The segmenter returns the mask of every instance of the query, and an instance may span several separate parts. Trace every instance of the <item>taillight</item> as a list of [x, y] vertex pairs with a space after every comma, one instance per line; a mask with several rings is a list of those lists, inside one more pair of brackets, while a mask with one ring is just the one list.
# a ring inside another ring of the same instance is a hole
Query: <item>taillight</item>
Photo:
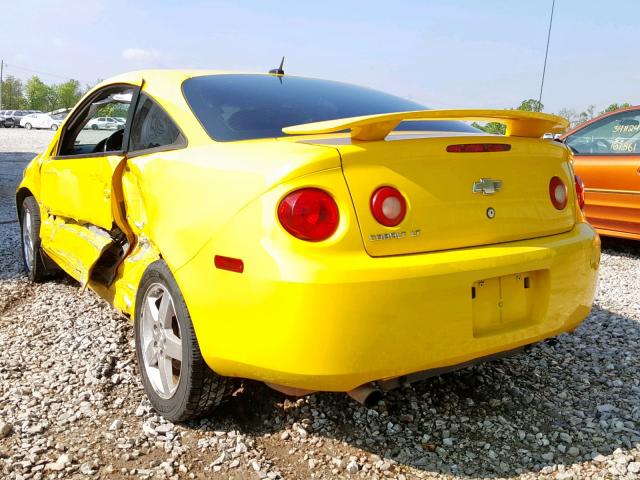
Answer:
[[332, 236], [338, 227], [339, 219], [339, 212], [337, 204], [331, 196], [323, 190], [315, 188], [304, 188], [291, 193], [281, 200], [278, 209], [278, 219], [287, 232], [299, 239], [315, 242], [325, 240]]
[[555, 176], [551, 178], [549, 185], [549, 192], [550, 198], [552, 203], [556, 209], [561, 210], [565, 208], [567, 204], [568, 195], [567, 194], [567, 188], [564, 182], [559, 177]]
[[401, 223], [405, 216], [406, 212], [406, 201], [402, 194], [395, 188], [388, 186], [384, 186], [377, 189], [373, 194], [370, 201], [371, 212], [376, 220], [382, 225], [391, 227], [396, 226]]
[[584, 184], [581, 178], [577, 175], [575, 175], [575, 186], [577, 199], [579, 207], [581, 210], [584, 208], [585, 202], [585, 189]]
[[510, 144], [494, 143], [476, 143], [474, 144], [453, 144], [447, 146], [446, 151], [450, 153], [478, 153], [493, 152], [508, 151], [512, 148]]

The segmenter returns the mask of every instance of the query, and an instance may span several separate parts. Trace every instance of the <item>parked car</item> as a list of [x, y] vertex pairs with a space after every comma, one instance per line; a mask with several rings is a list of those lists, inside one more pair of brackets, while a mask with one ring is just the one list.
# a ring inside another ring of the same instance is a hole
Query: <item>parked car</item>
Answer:
[[9, 110], [6, 115], [4, 122], [4, 126], [7, 128], [17, 127], [21, 127], [20, 122], [23, 117], [30, 114], [37, 113], [41, 113], [40, 111], [30, 110]]
[[[9, 118], [9, 114], [10, 110], [0, 110], [0, 127], [10, 128], [9, 127], [9, 125], [4, 122]], [[12, 124], [12, 120], [10, 123]]]
[[[599, 237], [581, 214], [567, 146], [540, 138], [544, 133], [564, 130], [568, 123], [558, 116], [512, 110], [426, 110], [422, 105], [384, 93], [342, 83], [277, 74], [230, 74], [177, 71], [149, 71], [122, 75], [96, 86], [79, 102], [46, 150], [28, 165], [16, 195], [24, 261], [30, 280], [41, 281], [58, 266], [133, 318], [138, 362], [144, 388], [155, 409], [173, 422], [204, 415], [235, 391], [238, 377], [260, 380], [281, 391], [296, 394], [319, 390], [347, 392], [366, 403], [376, 392], [515, 351], [560, 333], [573, 331], [591, 310], [600, 256]], [[95, 132], [83, 128], [100, 106], [130, 110], [124, 130]], [[486, 135], [463, 122], [472, 120], [507, 124], [506, 136]]]
[[572, 149], [574, 156], [574, 169], [584, 183], [585, 213], [590, 223], [603, 235], [640, 240], [640, 144], [640, 106], [635, 106], [604, 114], [580, 125], [562, 137], [562, 141]]
[[20, 121], [20, 126], [29, 130], [33, 128], [38, 129], [46, 129], [57, 130], [61, 124], [64, 117], [57, 115], [52, 115], [49, 113], [32, 113], [22, 117]]
[[15, 110], [5, 110], [0, 118], [0, 122], [1, 122], [3, 127], [7, 128], [11, 128], [14, 127], [14, 121], [13, 117]]
[[113, 117], [99, 117], [91, 120], [86, 124], [84, 128], [90, 128], [94, 130], [116, 130], [120, 128], [125, 124]]

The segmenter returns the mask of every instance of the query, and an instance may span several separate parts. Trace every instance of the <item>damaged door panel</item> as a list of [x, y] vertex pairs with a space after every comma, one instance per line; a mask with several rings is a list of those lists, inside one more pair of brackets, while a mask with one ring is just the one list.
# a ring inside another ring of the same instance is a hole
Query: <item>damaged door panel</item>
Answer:
[[50, 216], [41, 223], [41, 238], [42, 246], [49, 256], [70, 275], [80, 282], [83, 286], [87, 286], [94, 265], [105, 251], [112, 245], [113, 241], [109, 233], [95, 226], [76, 223], [72, 220], [66, 220], [61, 217]]
[[49, 235], [43, 241], [43, 248], [55, 259], [59, 259], [66, 271], [85, 286], [94, 270], [100, 283], [110, 284], [113, 280], [117, 267], [128, 251], [133, 239], [132, 234], [124, 219], [120, 177], [126, 160], [122, 154], [95, 158], [85, 158], [44, 161], [41, 168], [42, 182], [42, 202], [49, 216], [43, 223], [43, 228]]
[[106, 230], [111, 230], [114, 219], [112, 202], [113, 186], [113, 177], [119, 166], [124, 160], [124, 155], [114, 155], [95, 158], [76, 158], [47, 160], [42, 163], [41, 170], [42, 183], [41, 200], [46, 210], [50, 215], [61, 216], [80, 222], [95, 225]]

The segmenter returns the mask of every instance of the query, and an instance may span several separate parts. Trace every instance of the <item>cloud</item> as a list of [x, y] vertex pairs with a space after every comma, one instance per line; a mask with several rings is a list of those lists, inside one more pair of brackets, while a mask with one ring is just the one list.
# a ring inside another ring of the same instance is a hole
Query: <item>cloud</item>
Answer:
[[138, 63], [156, 63], [161, 57], [160, 52], [154, 49], [134, 48], [127, 48], [122, 52], [122, 56], [125, 60], [132, 61]]
[[158, 50], [143, 48], [128, 48], [122, 51], [122, 58], [134, 64], [138, 68], [161, 68], [166, 67], [166, 60], [162, 54]]

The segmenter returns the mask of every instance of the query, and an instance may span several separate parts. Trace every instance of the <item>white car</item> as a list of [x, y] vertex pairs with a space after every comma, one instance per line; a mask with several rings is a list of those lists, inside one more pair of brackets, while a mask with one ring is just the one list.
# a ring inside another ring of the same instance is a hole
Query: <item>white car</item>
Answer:
[[124, 126], [124, 122], [119, 121], [117, 118], [111, 117], [98, 117], [91, 120], [86, 124], [84, 128], [89, 128], [95, 130], [116, 130], [121, 128]]
[[20, 126], [28, 130], [33, 128], [40, 129], [46, 129], [57, 130], [62, 123], [63, 119], [58, 116], [54, 116], [48, 113], [33, 113], [23, 116], [20, 120]]

